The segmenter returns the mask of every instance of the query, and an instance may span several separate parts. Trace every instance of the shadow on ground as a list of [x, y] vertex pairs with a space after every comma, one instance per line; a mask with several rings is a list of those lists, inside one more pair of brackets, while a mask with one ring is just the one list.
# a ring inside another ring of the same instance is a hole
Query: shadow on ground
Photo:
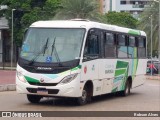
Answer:
[[[29, 103], [29, 105], [35, 105], [48, 106], [52, 106], [65, 107], [63, 106], [74, 107], [79, 106], [76, 101], [76, 99], [72, 98], [57, 98], [52, 97], [48, 98], [44, 98], [39, 102], [41, 103], [35, 104]], [[99, 96], [93, 97], [91, 102], [87, 103], [90, 104], [97, 104], [99, 102], [108, 101], [121, 98], [121, 97], [124, 98], [126, 98], [117, 93], [111, 93], [113, 94], [108, 94]], [[132, 97], [136, 95], [138, 95], [141, 93], [132, 93], [128, 96], [126, 97]]]

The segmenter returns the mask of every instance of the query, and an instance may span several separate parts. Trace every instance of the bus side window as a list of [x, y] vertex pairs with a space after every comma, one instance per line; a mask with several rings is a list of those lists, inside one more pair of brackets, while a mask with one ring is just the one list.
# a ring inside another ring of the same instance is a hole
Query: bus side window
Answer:
[[136, 38], [133, 36], [129, 36], [129, 46], [134, 47], [136, 47]]
[[116, 50], [115, 39], [115, 35], [112, 33], [105, 33], [104, 44], [104, 48], [105, 58], [110, 57], [115, 58], [116, 56]]
[[145, 41], [146, 39], [142, 37], [138, 37], [137, 40], [138, 38], [138, 57], [141, 58], [145, 58], [146, 56], [145, 43]]
[[128, 50], [129, 58], [137, 58], [137, 50], [136, 41], [136, 37], [132, 36], [129, 36], [129, 41]]
[[128, 58], [128, 52], [127, 54], [128, 49], [127, 51], [127, 45], [126, 47], [127, 43], [127, 36], [122, 34], [118, 34], [117, 38], [117, 42], [118, 46], [117, 44], [117, 50], [118, 58]]

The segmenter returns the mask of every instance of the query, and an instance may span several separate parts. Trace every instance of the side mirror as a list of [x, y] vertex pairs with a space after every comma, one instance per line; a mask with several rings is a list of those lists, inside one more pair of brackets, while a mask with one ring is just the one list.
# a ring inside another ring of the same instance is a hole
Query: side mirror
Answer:
[[27, 27], [24, 31], [23, 40], [23, 42], [25, 38], [28, 31], [28, 29]]
[[24, 32], [24, 34], [25, 36], [28, 31], [28, 28], [26, 28]]

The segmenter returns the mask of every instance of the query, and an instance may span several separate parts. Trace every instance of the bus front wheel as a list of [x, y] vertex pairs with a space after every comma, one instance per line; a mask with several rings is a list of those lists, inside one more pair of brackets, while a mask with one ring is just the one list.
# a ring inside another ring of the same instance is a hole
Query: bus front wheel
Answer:
[[89, 98], [88, 99], [89, 96], [88, 91], [86, 86], [85, 86], [82, 92], [82, 96], [77, 99], [78, 104], [81, 105], [85, 105], [87, 102]]
[[31, 95], [27, 94], [27, 98], [29, 102], [34, 103], [39, 103], [42, 97], [37, 95]]

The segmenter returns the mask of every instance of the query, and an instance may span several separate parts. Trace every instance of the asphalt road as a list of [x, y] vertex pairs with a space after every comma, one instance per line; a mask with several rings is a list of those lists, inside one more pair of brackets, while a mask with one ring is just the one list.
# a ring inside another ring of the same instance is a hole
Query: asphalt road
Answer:
[[[82, 106], [77, 106], [74, 100], [66, 99], [53, 99], [55, 98], [44, 99], [38, 104], [32, 104], [27, 101], [26, 95], [21, 94], [17, 94], [15, 91], [11, 92], [0, 92], [0, 111], [160, 111], [160, 80], [146, 80], [146, 81], [145, 85], [135, 88], [131, 90], [131, 95], [127, 96], [128, 97], [123, 97], [111, 94], [112, 95], [107, 95], [103, 96], [95, 97], [92, 102], [86, 105]], [[130, 119], [133, 120], [137, 120], [138, 118], [109, 118], [115, 120], [117, 119], [120, 120], [126, 120]], [[160, 120], [160, 118], [145, 118], [145, 120]], [[99, 119], [99, 120], [104, 118], [96, 118], [92, 117], [94, 118], [85, 118], [88, 119], [95, 119], [93, 120]], [[72, 117], [73, 118], [64, 118], [67, 119], [71, 120], [73, 119], [77, 119]], [[54, 118], [55, 119], [64, 119], [62, 118]], [[139, 118], [140, 119], [138, 120], [142, 120], [142, 118]], [[48, 118], [48, 119], [52, 119], [52, 118]], [[43, 119], [42, 117], [40, 120]], [[83, 118], [78, 118], [81, 119]]]

